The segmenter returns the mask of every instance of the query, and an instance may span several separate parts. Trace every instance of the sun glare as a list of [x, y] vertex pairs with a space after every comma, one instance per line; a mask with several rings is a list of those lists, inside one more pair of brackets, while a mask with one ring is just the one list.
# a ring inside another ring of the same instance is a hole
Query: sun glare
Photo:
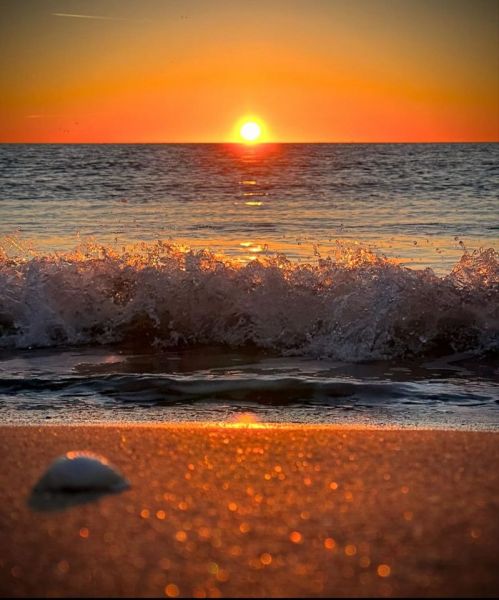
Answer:
[[246, 121], [241, 127], [239, 132], [242, 139], [247, 143], [253, 143], [257, 142], [261, 135], [261, 127], [256, 122], [252, 121]]

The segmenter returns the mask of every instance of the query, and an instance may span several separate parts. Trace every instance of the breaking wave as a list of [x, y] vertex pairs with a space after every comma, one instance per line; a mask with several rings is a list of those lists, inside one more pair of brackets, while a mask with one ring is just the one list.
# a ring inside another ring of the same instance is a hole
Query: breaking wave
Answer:
[[184, 345], [226, 345], [232, 347], [252, 346], [282, 354], [332, 358], [351, 361], [446, 354], [467, 351], [478, 353], [499, 348], [499, 254], [493, 249], [465, 252], [450, 274], [439, 278], [431, 269], [411, 270], [361, 247], [349, 248], [339, 244], [334, 254], [325, 258], [319, 256], [314, 264], [294, 263], [282, 255], [262, 256], [245, 264], [205, 250], [195, 251], [158, 240], [152, 244], [141, 243], [118, 251], [114, 248], [87, 244], [70, 253], [47, 255], [25, 252], [13, 257], [0, 249], [0, 348], [49, 347], [88, 344], [132, 343], [160, 349]]

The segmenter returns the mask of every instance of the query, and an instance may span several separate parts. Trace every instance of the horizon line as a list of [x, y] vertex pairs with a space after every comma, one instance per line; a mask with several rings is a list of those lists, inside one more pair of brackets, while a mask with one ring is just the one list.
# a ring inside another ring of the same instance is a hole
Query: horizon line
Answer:
[[321, 144], [355, 145], [356, 144], [382, 144], [386, 145], [391, 144], [495, 144], [499, 143], [499, 139], [494, 140], [460, 140], [400, 141], [276, 141], [269, 141], [249, 144], [241, 141], [189, 141], [185, 142], [177, 141], [119, 141], [115, 142], [97, 141], [92, 142], [84, 141], [0, 141], [0, 145], [238, 145], [250, 147], [274, 145]]

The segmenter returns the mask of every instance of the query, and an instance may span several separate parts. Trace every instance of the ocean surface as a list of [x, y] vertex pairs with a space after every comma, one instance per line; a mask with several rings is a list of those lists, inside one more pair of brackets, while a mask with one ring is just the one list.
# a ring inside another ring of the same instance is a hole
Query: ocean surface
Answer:
[[247, 146], [222, 144], [128, 145], [0, 145], [0, 420], [8, 423], [201, 420], [246, 423], [286, 422], [499, 429], [499, 144], [292, 144]]

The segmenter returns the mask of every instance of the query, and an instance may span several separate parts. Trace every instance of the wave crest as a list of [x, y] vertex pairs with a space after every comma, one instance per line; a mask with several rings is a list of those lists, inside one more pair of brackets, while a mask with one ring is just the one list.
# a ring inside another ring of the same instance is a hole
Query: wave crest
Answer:
[[41, 256], [35, 255], [10, 257], [4, 252], [0, 256], [0, 346], [7, 348], [47, 347], [81, 344], [138, 343], [159, 348], [182, 345], [219, 344], [239, 347], [250, 345], [284, 354], [294, 354], [354, 361], [471, 351], [477, 352], [499, 348], [499, 254], [493, 249], [466, 252], [448, 276], [438, 277], [431, 269], [411, 270], [361, 247], [351, 248], [338, 244], [335, 254], [311, 264], [294, 263], [282, 255], [264, 256], [245, 264], [205, 250], [195, 251], [162, 241], [150, 244], [142, 243], [118, 251], [110, 247], [87, 244], [70, 253]]

